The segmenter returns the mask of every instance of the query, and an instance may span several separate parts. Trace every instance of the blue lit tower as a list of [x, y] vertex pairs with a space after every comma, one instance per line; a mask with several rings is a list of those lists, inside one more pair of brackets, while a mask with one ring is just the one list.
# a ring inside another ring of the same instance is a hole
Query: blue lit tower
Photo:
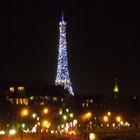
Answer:
[[74, 95], [71, 82], [69, 74], [68, 65], [67, 50], [66, 34], [66, 22], [64, 20], [64, 16], [62, 12], [61, 22], [60, 20], [59, 25], [59, 33], [60, 31], [59, 38], [59, 42], [58, 57], [57, 73], [55, 83], [55, 85], [60, 85], [64, 86], [64, 88], [68, 90], [71, 95]]

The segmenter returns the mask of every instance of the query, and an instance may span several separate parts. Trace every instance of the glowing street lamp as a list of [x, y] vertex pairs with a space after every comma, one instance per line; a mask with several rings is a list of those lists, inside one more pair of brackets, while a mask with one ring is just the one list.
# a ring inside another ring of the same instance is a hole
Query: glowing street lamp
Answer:
[[116, 119], [117, 122], [121, 122], [122, 119], [121, 116], [117, 116]]
[[89, 133], [89, 140], [96, 140], [96, 136], [95, 133]]
[[14, 87], [10, 87], [10, 91], [11, 93], [15, 92], [15, 88]]
[[[30, 111], [26, 108], [25, 108], [21, 110], [21, 115], [20, 113], [21, 117], [25, 117], [28, 116], [29, 112]], [[21, 124], [21, 118], [20, 120], [20, 127], [21, 125], [20, 132], [20, 140], [22, 140], [22, 136], [23, 138], [22, 133], [23, 129], [25, 126], [25, 124]]]
[[72, 119], [73, 117], [73, 113], [70, 113], [69, 115]]
[[91, 118], [92, 115], [91, 112], [87, 112], [89, 113], [86, 113], [85, 118], [86, 116], [86, 120], [87, 119]]
[[108, 122], [109, 118], [108, 120], [108, 116], [104, 115], [106, 116], [103, 116], [103, 120], [104, 122]]
[[29, 110], [25, 108], [25, 110], [24, 108], [21, 112], [21, 116], [24, 117], [28, 115], [29, 114]]
[[37, 125], [40, 126], [40, 122], [37, 122]]
[[32, 115], [32, 118], [36, 118], [37, 116], [34, 112]]
[[11, 135], [15, 135], [16, 134], [16, 130], [15, 129], [11, 129], [10, 131], [9, 129], [9, 134]]
[[48, 108], [44, 108], [43, 110], [43, 114], [48, 114]]
[[106, 115], [111, 116], [111, 112], [110, 111], [106, 113], [108, 114]]
[[59, 112], [59, 113], [61, 116], [63, 112], [62, 111], [61, 109]]
[[63, 117], [64, 120], [67, 120], [67, 116], [65, 114]]
[[45, 119], [42, 123], [42, 126], [45, 128], [49, 128], [50, 126], [50, 122], [46, 120]]
[[77, 119], [73, 120], [73, 126], [77, 126], [75, 125], [79, 122], [76, 120]]
[[23, 124], [25, 123], [21, 124], [22, 128], [25, 128], [25, 124]]

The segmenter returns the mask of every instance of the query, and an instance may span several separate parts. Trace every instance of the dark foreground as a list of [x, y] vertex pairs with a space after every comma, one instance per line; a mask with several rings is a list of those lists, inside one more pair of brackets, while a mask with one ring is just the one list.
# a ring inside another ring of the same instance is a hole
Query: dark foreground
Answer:
[[12, 135], [14, 136], [8, 135], [6, 135], [0, 136], [0, 140], [74, 140], [72, 139], [76, 140], [80, 140], [78, 137], [74, 136], [57, 135], [45, 134], [24, 134], [22, 135], [18, 134], [16, 135]]
[[95, 134], [95, 137], [90, 138], [89, 135], [86, 135], [86, 136], [82, 134], [77, 136], [72, 136], [62, 135], [42, 134], [27, 134], [19, 135], [21, 134], [17, 134], [12, 136], [10, 135], [4, 135], [0, 136], [0, 140], [140, 140], [140, 134], [127, 134], [111, 135], [110, 134], [104, 135], [99, 135]]

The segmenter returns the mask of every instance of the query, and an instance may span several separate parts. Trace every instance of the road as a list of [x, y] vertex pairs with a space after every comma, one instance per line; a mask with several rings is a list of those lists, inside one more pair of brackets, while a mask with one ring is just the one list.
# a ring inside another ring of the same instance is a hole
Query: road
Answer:
[[[89, 140], [89, 138], [88, 137], [78, 136], [66, 136], [58, 135], [42, 134], [23, 134], [22, 138], [21, 135], [18, 134], [13, 136], [7, 135], [5, 135], [1, 136], [0, 134], [0, 140]], [[121, 133], [116, 135], [116, 134], [107, 133], [107, 134], [100, 135], [96, 135], [96, 139], [94, 140], [140, 140], [140, 134], [123, 134]]]
[[21, 138], [21, 135], [18, 134], [13, 136], [7, 135], [0, 136], [0, 140], [81, 140], [79, 137], [75, 136], [65, 136], [55, 135], [41, 134], [23, 134]]

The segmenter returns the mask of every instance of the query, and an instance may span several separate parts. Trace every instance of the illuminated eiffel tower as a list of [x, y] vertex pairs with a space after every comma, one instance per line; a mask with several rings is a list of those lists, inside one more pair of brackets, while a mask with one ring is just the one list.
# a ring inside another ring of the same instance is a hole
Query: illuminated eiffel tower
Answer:
[[72, 84], [71, 84], [69, 72], [68, 67], [67, 49], [66, 34], [66, 21], [65, 23], [63, 12], [62, 15], [61, 19], [59, 23], [59, 42], [58, 57], [57, 72], [55, 83], [55, 85], [60, 85], [64, 86], [64, 88], [68, 90], [71, 95], [75, 95], [74, 94], [72, 87]]

